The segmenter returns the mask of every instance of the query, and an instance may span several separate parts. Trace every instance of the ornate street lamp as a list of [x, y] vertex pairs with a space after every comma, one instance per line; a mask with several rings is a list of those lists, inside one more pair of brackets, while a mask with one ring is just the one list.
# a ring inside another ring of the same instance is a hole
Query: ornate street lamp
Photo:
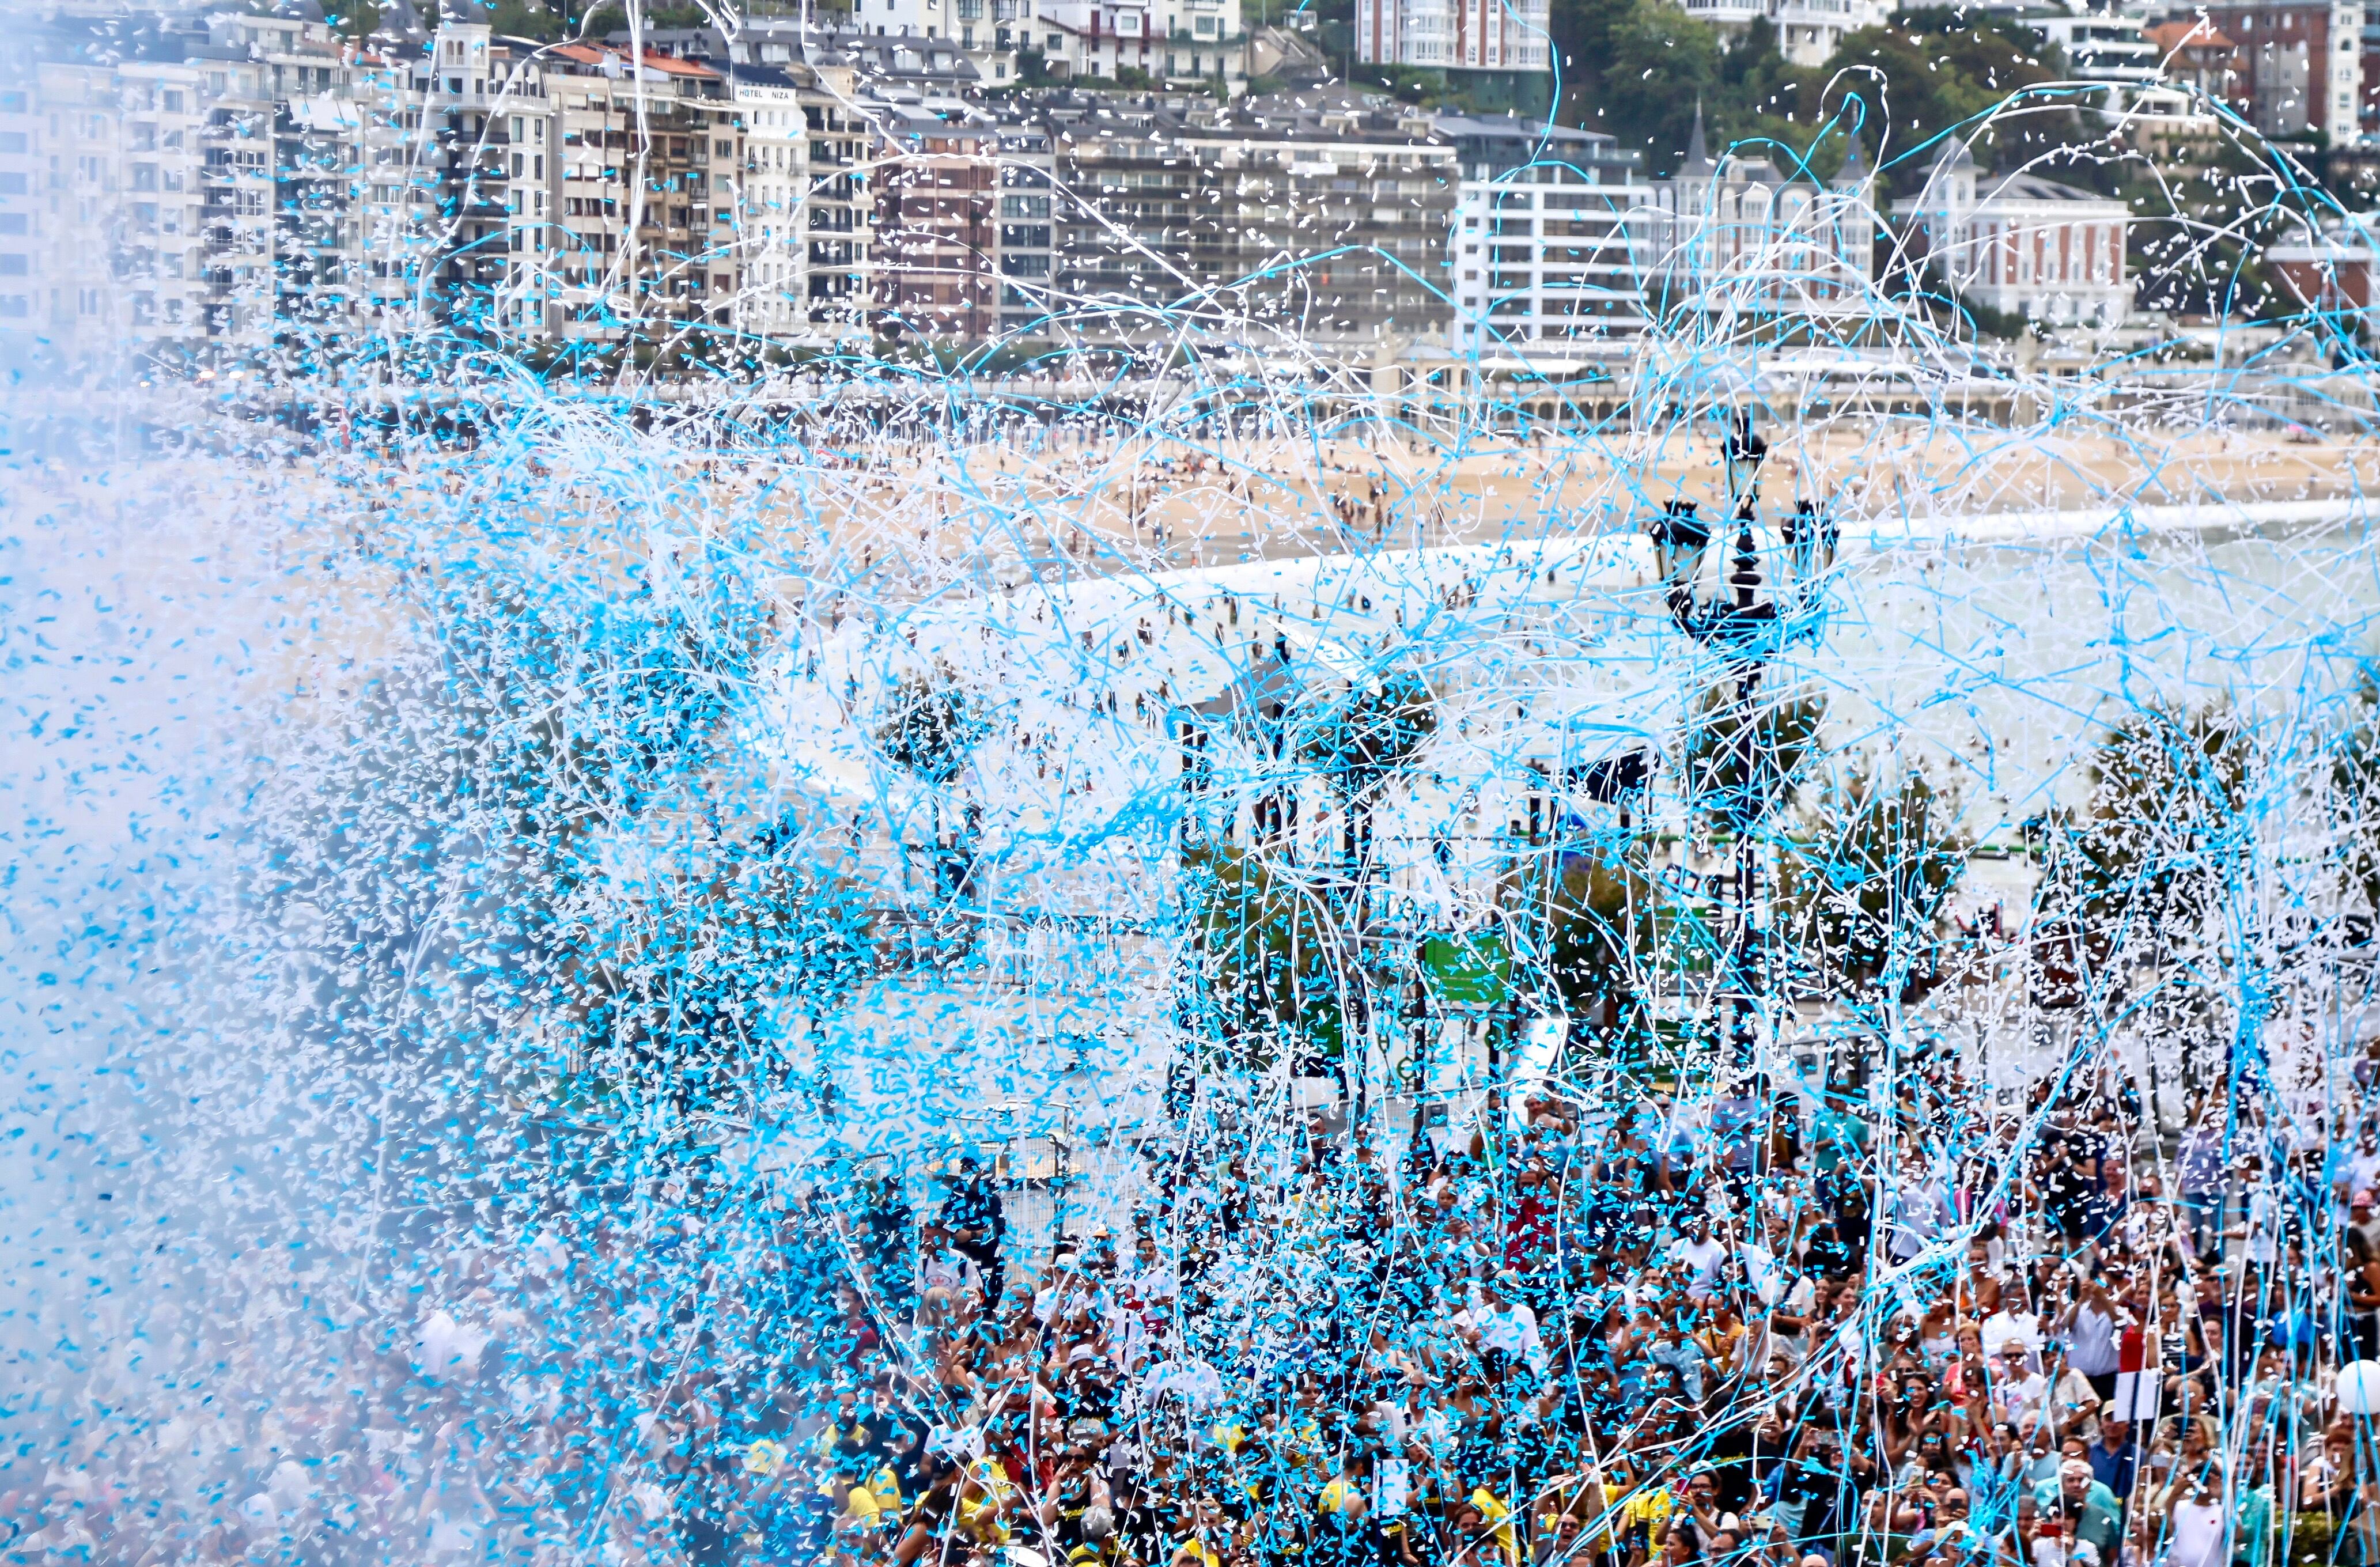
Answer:
[[1753, 711], [1766, 667], [1781, 647], [1796, 641], [1816, 642], [1824, 628], [1822, 580], [1834, 565], [1840, 528], [1805, 499], [1779, 522], [1780, 549], [1765, 549], [1758, 531], [1758, 477], [1768, 444], [1755, 432], [1749, 408], [1738, 412], [1723, 443], [1722, 453], [1736, 536], [1723, 591], [1704, 595], [1713, 531], [1690, 500], [1670, 500], [1649, 526], [1670, 613], [1682, 631], [1697, 642], [1726, 650], [1739, 719], [1730, 742], [1737, 784], [1730, 793], [1726, 813], [1733, 840], [1735, 865], [1728, 883], [1734, 905], [1726, 948], [1727, 995], [1732, 1014], [1730, 1034], [1739, 1063], [1749, 1060], [1761, 974], [1755, 958], [1758, 865], [1753, 829], [1767, 813], [1766, 791], [1758, 783], [1772, 768]]
[[1700, 643], [1726, 647], [1760, 663], [1780, 641], [1816, 639], [1818, 584], [1834, 563], [1840, 528], [1804, 499], [1779, 524], [1782, 550], [1766, 549], [1757, 532], [1758, 476], [1768, 444], [1753, 431], [1750, 411], [1740, 412], [1724, 443], [1723, 456], [1736, 535], [1724, 594], [1702, 595], [1714, 531], [1691, 500], [1670, 500], [1650, 526], [1670, 613], [1682, 630]]

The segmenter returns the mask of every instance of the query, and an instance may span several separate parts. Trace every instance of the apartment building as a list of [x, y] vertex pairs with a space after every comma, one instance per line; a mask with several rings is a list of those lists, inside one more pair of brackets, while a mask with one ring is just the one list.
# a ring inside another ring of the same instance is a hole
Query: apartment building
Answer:
[[848, 73], [838, 82], [831, 73], [821, 73], [830, 91], [804, 107], [809, 133], [810, 181], [805, 212], [809, 322], [820, 328], [849, 324], [865, 314], [872, 248], [874, 209], [869, 187], [875, 132], [860, 104], [852, 96]]
[[803, 66], [797, 75], [780, 66], [735, 65], [729, 67], [731, 95], [744, 136], [744, 155], [730, 191], [743, 286], [735, 297], [732, 322], [742, 332], [774, 336], [804, 334], [808, 322], [808, 249], [805, 222], [811, 181], [808, 102], [815, 93], [815, 75]]
[[466, 330], [500, 335], [542, 335], [556, 324], [563, 310], [554, 251], [558, 171], [563, 152], [558, 92], [564, 79], [550, 56], [529, 43], [494, 37], [487, 10], [475, 0], [447, 0], [428, 51], [412, 67], [410, 103], [405, 104], [421, 160], [433, 178], [431, 210], [425, 217], [430, 238], [426, 296], [437, 301], [446, 319]]
[[558, 301], [562, 334], [574, 341], [605, 342], [662, 337], [692, 325], [732, 325], [741, 282], [735, 194], [745, 156], [745, 137], [725, 74], [705, 64], [652, 51], [637, 58], [609, 45], [565, 44], [544, 50], [559, 127]]
[[297, 325], [328, 342], [354, 324], [364, 295], [365, 226], [357, 211], [353, 171], [361, 163], [364, 128], [355, 105], [355, 74], [349, 49], [310, 1], [267, 15], [225, 13], [207, 18], [203, 38], [190, 39], [184, 59], [206, 82], [205, 224], [214, 258], [207, 304], [219, 337], [254, 346]]
[[1179, 90], [1220, 88], [1227, 98], [1245, 94], [1247, 79], [1247, 38], [1238, 20], [1237, 7], [1224, 0], [1038, 0], [1017, 21], [1023, 42], [1042, 53], [1047, 72], [1056, 79], [1123, 81]]
[[50, 162], [51, 201], [32, 225], [46, 276], [45, 307], [50, 330], [81, 349], [121, 346], [152, 350], [166, 344], [191, 345], [204, 337], [199, 77], [183, 65], [148, 60], [125, 60], [108, 67], [49, 62], [40, 67], [33, 146]]
[[1453, 149], [1434, 137], [1427, 120], [1381, 100], [1272, 95], [1223, 108], [1189, 100], [1123, 102], [1062, 94], [1037, 109], [1050, 132], [1055, 179], [1053, 273], [1057, 296], [1099, 310], [1093, 334], [1149, 341], [1182, 330], [1219, 346], [1246, 347], [1250, 322], [1312, 342], [1374, 345], [1445, 324], [1444, 239], [1457, 183]]
[[988, 339], [998, 325], [1000, 299], [995, 251], [998, 131], [992, 125], [958, 123], [888, 111], [878, 122], [881, 140], [874, 188], [873, 319], [880, 333], [972, 341]]
[[1732, 149], [1715, 159], [1707, 151], [1705, 125], [1698, 110], [1680, 170], [1653, 185], [1658, 219], [1647, 277], [1648, 310], [1671, 317], [1692, 312], [1746, 321], [1777, 317], [1866, 317], [1874, 308], [1871, 281], [1879, 226], [1873, 171], [1855, 135], [1833, 180], [1781, 170], [1767, 157]]
[[14, 361], [30, 348], [46, 311], [46, 267], [37, 271], [46, 203], [46, 181], [41, 142], [41, 120], [35, 112], [37, 70], [32, 59], [0, 60], [0, 354]]
[[1065, 302], [1053, 294], [1055, 215], [1058, 200], [1053, 139], [1046, 123], [1003, 124], [997, 128], [997, 265], [1001, 276], [1000, 327], [1004, 335], [1017, 339], [1048, 337]]
[[[936, 112], [964, 112], [964, 98], [981, 87], [1013, 79], [1014, 60], [1000, 52], [1010, 47], [969, 30], [965, 43], [940, 21], [923, 22], [896, 4], [880, 12], [863, 4], [855, 10], [850, 26], [831, 26], [790, 17], [747, 17], [733, 36], [716, 27], [646, 30], [643, 36], [647, 49], [722, 68], [745, 65], [810, 67], [825, 81], [842, 76], [848, 90], [876, 100], [925, 105]], [[616, 49], [629, 48], [629, 34], [614, 31], [608, 41]]]
[[1507, 78], [1507, 95], [1534, 102], [1551, 85], [1548, 0], [1355, 0], [1354, 23], [1357, 58], [1365, 63], [1463, 73], [1491, 73]]
[[2193, 7], [2192, 14], [2236, 43], [2230, 72], [2230, 102], [2240, 115], [2267, 136], [2282, 137], [2312, 132], [2328, 145], [2343, 145], [2358, 136], [2363, 95], [2363, 28], [2366, 9], [2361, 0], [2292, 0], [2289, 3], [2268, 4], [2249, 2]]
[[158, 353], [189, 348], [205, 338], [200, 172], [201, 79], [178, 61], [178, 47], [154, 21], [117, 29], [66, 18], [36, 30], [32, 48], [0, 63], [0, 356], [16, 364], [42, 358], [74, 365], [119, 350]]
[[1638, 176], [1642, 159], [1609, 135], [1556, 128], [1523, 118], [1440, 115], [1433, 128], [1453, 148], [1459, 174], [1445, 268], [1453, 304], [1451, 347], [1463, 354], [1525, 346], [1536, 356], [1572, 354], [1595, 358], [1598, 348], [1635, 335], [1644, 328], [1645, 269], [1653, 254], [1658, 218], [1655, 191]]

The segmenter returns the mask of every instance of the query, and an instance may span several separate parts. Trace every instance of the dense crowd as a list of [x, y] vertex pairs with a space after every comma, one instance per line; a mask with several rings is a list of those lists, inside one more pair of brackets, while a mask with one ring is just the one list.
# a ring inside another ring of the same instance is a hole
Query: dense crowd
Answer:
[[1284, 1562], [1813, 1566], [1975, 1560], [2033, 1567], [2264, 1567], [2278, 1549], [2380, 1561], [2379, 1499], [2341, 1366], [2380, 1348], [2380, 1154], [2370, 1120], [2267, 1116], [2255, 1094], [2205, 1096], [2179, 1130], [2150, 1125], [2128, 1080], [2001, 1098], [1947, 1067], [1897, 1076], [1895, 1096], [1750, 1078], [1688, 1106], [1655, 1095], [1616, 1113], [1547, 1095], [1486, 1105], [1469, 1126], [1215, 1146], [1154, 1162], [1151, 1197], [1124, 1233], [1076, 1227], [1046, 1252], [1005, 1233], [1000, 1188], [974, 1164], [915, 1222], [891, 1183], [852, 1206], [819, 1196], [791, 1230], [813, 1256], [845, 1257], [835, 1309], [773, 1431], [716, 1418], [675, 1504], [698, 1561], [1066, 1561], [1198, 1567]]

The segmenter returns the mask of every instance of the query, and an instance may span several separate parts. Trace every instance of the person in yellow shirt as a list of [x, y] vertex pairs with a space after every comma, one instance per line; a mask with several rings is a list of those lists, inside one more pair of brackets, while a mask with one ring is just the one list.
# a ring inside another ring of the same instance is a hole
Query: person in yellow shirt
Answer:
[[1467, 1500], [1466, 1514], [1476, 1521], [1463, 1527], [1462, 1534], [1477, 1540], [1477, 1547], [1469, 1559], [1480, 1567], [1521, 1567], [1518, 1534], [1512, 1509], [1484, 1485], [1475, 1488]]
[[1641, 1567], [1657, 1558], [1665, 1545], [1672, 1518], [1682, 1506], [1676, 1489], [1667, 1483], [1640, 1488], [1631, 1495], [1621, 1510], [1618, 1521], [1621, 1542], [1627, 1551], [1628, 1567]]
[[1587, 1528], [1585, 1552], [1595, 1560], [1608, 1559], [1617, 1549], [1623, 1527], [1619, 1515], [1619, 1506], [1633, 1486], [1633, 1472], [1625, 1456], [1617, 1456], [1585, 1472], [1577, 1495], [1569, 1510]]
[[1316, 1504], [1317, 1517], [1307, 1559], [1317, 1567], [1354, 1567], [1376, 1561], [1379, 1553], [1369, 1521], [1368, 1495], [1371, 1466], [1367, 1456], [1356, 1453], [1344, 1462], [1322, 1489]]
[[958, 1530], [978, 1546], [995, 1548], [1005, 1546], [1011, 1537], [1002, 1513], [1016, 1492], [999, 1461], [987, 1457], [974, 1460], [968, 1466], [953, 1512]]
[[1187, 1533], [1176, 1545], [1168, 1558], [1166, 1567], [1222, 1567], [1222, 1559], [1208, 1542], [1223, 1543], [1228, 1532], [1218, 1506], [1211, 1497], [1202, 1497], [1194, 1504]]

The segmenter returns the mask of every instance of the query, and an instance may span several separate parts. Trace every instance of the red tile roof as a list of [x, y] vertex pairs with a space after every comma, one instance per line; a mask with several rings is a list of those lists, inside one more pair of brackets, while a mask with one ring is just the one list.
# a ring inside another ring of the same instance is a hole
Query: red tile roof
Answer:
[[2153, 25], [2144, 30], [2146, 38], [2162, 53], [2169, 55], [2180, 48], [2232, 49], [2238, 45], [2204, 18], [2168, 21]]
[[[627, 50], [605, 44], [567, 43], [554, 46], [549, 52], [552, 56], [584, 66], [601, 67], [607, 60], [616, 61], [625, 68], [630, 57]], [[648, 49], [643, 57], [643, 65], [648, 69], [662, 76], [719, 80], [721, 73], [702, 64], [661, 54]]]

